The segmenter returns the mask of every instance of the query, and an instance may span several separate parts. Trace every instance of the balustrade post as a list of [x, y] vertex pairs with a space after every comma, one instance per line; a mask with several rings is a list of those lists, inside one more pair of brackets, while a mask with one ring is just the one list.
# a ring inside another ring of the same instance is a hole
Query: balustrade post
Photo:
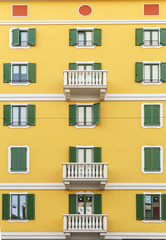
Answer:
[[107, 72], [105, 70], [103, 73], [103, 85], [107, 85]]
[[63, 178], [67, 178], [67, 165], [65, 163], [63, 166]]
[[107, 216], [103, 216], [103, 230], [106, 231], [107, 231]]
[[64, 72], [64, 85], [67, 86], [67, 79], [68, 73], [66, 72]]
[[107, 166], [108, 165], [104, 164], [103, 169], [103, 177], [106, 178], [107, 178]]
[[66, 231], [67, 229], [67, 216], [63, 216], [63, 230]]

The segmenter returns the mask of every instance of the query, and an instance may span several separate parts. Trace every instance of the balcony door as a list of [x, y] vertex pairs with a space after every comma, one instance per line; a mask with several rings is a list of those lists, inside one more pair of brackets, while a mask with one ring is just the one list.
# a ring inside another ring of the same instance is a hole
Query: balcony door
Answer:
[[[85, 72], [81, 73], [79, 73], [79, 81], [85, 84], [90, 84], [91, 80], [91, 73]], [[78, 64], [77, 66], [77, 70], [82, 71], [89, 71], [93, 70], [93, 64]]]
[[78, 195], [78, 214], [88, 214], [88, 215], [93, 213], [92, 202], [92, 195]]
[[77, 158], [77, 162], [80, 163], [92, 163], [93, 161], [93, 149], [91, 148], [78, 148], [77, 151], [77, 155], [78, 153]]

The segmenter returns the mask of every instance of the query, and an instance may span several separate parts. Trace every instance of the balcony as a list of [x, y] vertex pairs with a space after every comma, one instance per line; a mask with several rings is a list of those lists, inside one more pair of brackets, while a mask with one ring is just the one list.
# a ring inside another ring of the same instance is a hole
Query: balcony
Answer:
[[80, 187], [83, 189], [89, 187], [94, 187], [102, 189], [104, 188], [106, 183], [107, 183], [107, 163], [62, 163], [63, 167], [63, 181], [67, 189]]
[[107, 90], [107, 70], [65, 70], [64, 73], [64, 81], [63, 90], [66, 97], [66, 100], [104, 100]]
[[102, 237], [106, 234], [107, 230], [107, 215], [105, 214], [94, 214], [90, 215], [84, 214], [85, 215], [73, 214], [64, 214], [63, 217], [63, 231], [65, 235], [69, 237], [71, 233], [82, 233], [80, 234], [87, 233], [98, 233]]

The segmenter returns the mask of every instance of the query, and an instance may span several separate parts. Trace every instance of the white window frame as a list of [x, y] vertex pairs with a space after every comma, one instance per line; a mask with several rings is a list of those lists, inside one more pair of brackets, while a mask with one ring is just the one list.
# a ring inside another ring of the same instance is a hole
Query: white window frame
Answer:
[[[28, 4], [12, 4], [11, 9], [12, 18], [13, 17], [29, 17], [29, 5]], [[13, 6], [25, 6], [26, 5], [27, 7], [27, 16], [13, 16]]]
[[149, 82], [151, 83], [145, 83], [144, 81], [140, 83], [143, 85], [161, 85], [163, 82], [160, 81], [161, 77], [161, 61], [143, 61], [143, 77], [145, 72], [144, 71], [144, 65], [148, 64], [151, 65], [157, 65], [158, 63], [159, 67], [159, 82], [157, 83]]
[[27, 78], [28, 80], [28, 63], [30, 63], [26, 61], [24, 62], [11, 62], [11, 83], [10, 81], [9, 83], [11, 86], [15, 86], [18, 85], [16, 86], [21, 85], [19, 86], [23, 85], [26, 86], [24, 85], [28, 85], [31, 83], [27, 81], [29, 80], [26, 81], [28, 82], [22, 83], [23, 82], [16, 83], [12, 82], [13, 81], [12, 77], [13, 79], [13, 65], [27, 65]]
[[160, 197], [160, 220], [142, 220], [142, 222], [147, 223], [161, 223], [165, 220], [161, 220], [162, 207], [161, 202], [161, 197], [162, 193], [160, 192], [153, 193], [155, 192], [152, 193], [146, 192], [143, 193], [144, 197], [144, 217], [145, 215], [145, 195], [159, 195]]
[[[21, 146], [18, 146], [12, 145], [8, 147], [8, 172], [11, 174], [26, 174], [30, 172], [30, 150], [29, 146], [25, 145]], [[26, 148], [27, 150], [27, 167], [26, 165], [27, 170], [22, 172], [18, 171], [11, 171], [11, 149], [13, 148]]]
[[[163, 105], [160, 103], [145, 103], [141, 104], [141, 127], [144, 128], [162, 128], [163, 126]], [[160, 105], [160, 126], [145, 126], [144, 123], [144, 106], [146, 105]]]
[[[141, 159], [142, 173], [145, 174], [162, 174], [163, 172], [163, 147], [160, 145], [151, 146], [149, 145], [144, 145], [143, 147], [142, 145], [141, 152], [141, 157], [142, 155]], [[145, 165], [144, 164], [145, 162], [144, 159], [145, 161], [144, 156], [144, 149], [147, 148], [156, 148], [156, 147], [160, 148], [160, 171], [145, 171], [144, 169]]]
[[27, 195], [30, 193], [24, 192], [20, 192], [22, 193], [18, 192], [14, 193], [16, 192], [11, 192], [9, 193], [10, 197], [10, 219], [8, 219], [8, 222], [12, 223], [17, 222], [21, 222], [25, 223], [29, 221], [29, 219], [24, 220], [20, 220], [16, 219], [17, 220], [11, 219], [11, 195]]
[[[12, 107], [15, 106], [24, 106], [28, 107], [28, 103], [21, 103], [23, 104], [18, 103], [20, 104], [14, 103], [9, 104], [11, 105], [11, 122], [12, 120]], [[9, 125], [10, 128], [29, 128], [30, 126], [29, 125], [23, 126], [17, 126]]]
[[143, 27], [143, 40], [144, 42], [144, 30], [151, 30], [151, 31], [155, 30], [153, 31], [158, 30], [159, 34], [159, 45], [157, 46], [145, 46], [143, 42], [143, 46], [142, 44], [141, 47], [144, 48], [160, 48], [163, 46], [161, 45], [160, 44], [160, 31], [161, 27]]
[[[77, 112], [78, 114], [77, 110], [78, 108], [77, 107], [80, 106], [92, 106], [92, 116], [93, 114], [93, 107], [94, 103], [76, 103], [76, 120], [77, 120]], [[83, 126], [85, 125], [81, 126], [80, 126], [76, 124], [75, 127], [76, 128], [92, 128], [96, 127], [96, 124], [91, 123], [94, 125], [88, 126]]]
[[[28, 49], [31, 47], [29, 46], [24, 47], [22, 46], [12, 46], [12, 30], [17, 28], [10, 28], [9, 31], [9, 47], [12, 49]], [[28, 30], [29, 28], [19, 28], [19, 30], [29, 31]]]
[[[160, 16], [160, 3], [144, 3], [143, 6], [143, 16], [147, 17], [152, 16]], [[159, 15], [144, 15], [144, 5], [153, 5], [151, 4], [155, 5], [159, 5]]]
[[[92, 38], [94, 41], [94, 27], [84, 28], [78, 27], [76, 28], [77, 32], [77, 39], [76, 37], [78, 43], [78, 31], [92, 31]], [[95, 48], [96, 46], [95, 45], [89, 46], [81, 46], [75, 45], [75, 48]]]

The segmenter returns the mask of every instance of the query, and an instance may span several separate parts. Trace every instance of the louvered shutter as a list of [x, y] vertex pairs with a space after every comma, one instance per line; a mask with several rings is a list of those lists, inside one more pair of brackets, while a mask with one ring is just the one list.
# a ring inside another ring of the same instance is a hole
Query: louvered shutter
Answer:
[[75, 46], [77, 43], [77, 30], [75, 29], [69, 29], [69, 45], [71, 46]]
[[19, 32], [19, 28], [15, 29], [13, 29], [12, 32], [12, 45], [15, 46], [19, 46], [20, 44], [20, 39]]
[[4, 63], [3, 66], [3, 77], [4, 75], [3, 81], [4, 83], [8, 83], [11, 82], [11, 63]]
[[28, 29], [28, 45], [30, 46], [34, 46], [36, 43], [36, 29]]
[[35, 218], [35, 194], [27, 194], [27, 219], [32, 220], [36, 219]]
[[93, 64], [94, 70], [102, 70], [102, 64], [100, 63], [95, 63]]
[[102, 214], [102, 195], [100, 194], [94, 194], [94, 214]]
[[160, 30], [160, 44], [162, 45], [166, 45], [166, 29], [162, 28]]
[[32, 83], [35, 83], [36, 81], [36, 63], [28, 63], [28, 81]]
[[166, 194], [162, 194], [161, 197], [161, 216], [162, 220], [166, 220]]
[[75, 194], [69, 194], [69, 214], [76, 214], [77, 213], [76, 206], [77, 206], [76, 199], [77, 195]]
[[8, 194], [2, 194], [2, 219], [5, 220], [10, 219], [10, 195]]
[[135, 67], [135, 81], [138, 82], [142, 82], [143, 80], [143, 63], [141, 62], [136, 62]]
[[97, 104], [93, 104], [93, 124], [100, 124], [100, 103], [95, 103]]
[[35, 120], [36, 110], [36, 106], [34, 105], [28, 105], [27, 108], [28, 113], [28, 117], [27, 124], [30, 126], [35, 126]]
[[77, 152], [77, 148], [75, 147], [71, 147], [70, 145], [69, 150], [69, 162], [77, 162], [77, 157], [76, 156]]
[[3, 114], [4, 112], [3, 121], [3, 125], [6, 126], [11, 125], [11, 105], [4, 105]]
[[166, 82], [166, 63], [161, 63], [161, 82]]
[[138, 46], [143, 45], [144, 41], [143, 43], [143, 28], [139, 28], [141, 29], [136, 29], [136, 33], [135, 31], [136, 35], [135, 38], [136, 42], [135, 40], [136, 46]]
[[69, 70], [76, 70], [77, 68], [77, 64], [75, 63], [69, 63]]
[[101, 40], [102, 30], [100, 29], [94, 29], [94, 45], [99, 46], [101, 46]]
[[12, 147], [11, 150], [11, 171], [18, 171], [22, 172], [23, 171], [24, 173], [27, 169], [27, 148], [20, 147], [22, 148], [16, 147]]
[[136, 194], [136, 219], [139, 220], [144, 220], [144, 195], [142, 194]]
[[101, 147], [95, 147], [93, 148], [94, 152], [94, 162], [99, 162], [97, 163], [101, 162]]
[[69, 125], [71, 126], [75, 126], [77, 124], [76, 119], [76, 105], [69, 105]]

